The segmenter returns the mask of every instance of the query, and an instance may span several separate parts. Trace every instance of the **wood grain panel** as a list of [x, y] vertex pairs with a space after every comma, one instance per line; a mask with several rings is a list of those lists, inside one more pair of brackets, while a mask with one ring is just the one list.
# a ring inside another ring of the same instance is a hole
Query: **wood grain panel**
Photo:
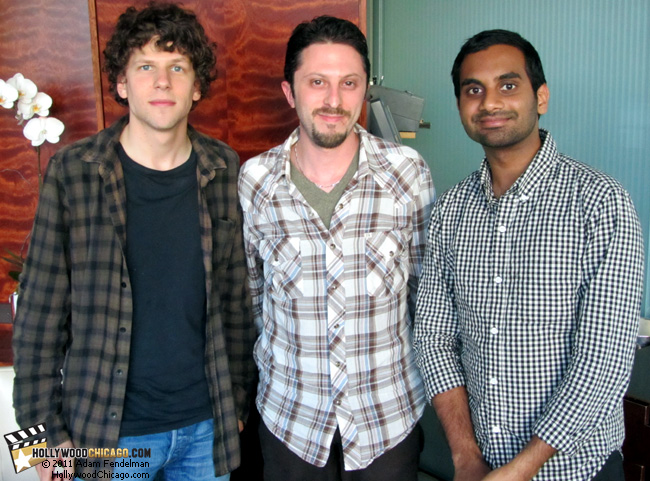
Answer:
[[[13, 354], [11, 344], [11, 339], [13, 330], [11, 324], [0, 324], [0, 366], [9, 366], [13, 365]], [[6, 415], [6, 412], [1, 414]]]
[[[222, 2], [215, 2], [204, 0], [189, 0], [182, 3], [183, 7], [193, 10], [196, 14], [211, 40], [217, 44], [217, 79], [212, 85], [208, 96], [202, 100], [191, 114], [191, 123], [204, 133], [223, 140], [227, 139], [228, 120], [226, 115], [227, 105], [226, 91], [225, 48], [225, 39], [223, 25], [223, 10], [221, 6]], [[98, 22], [99, 48], [100, 52], [104, 51], [108, 40], [112, 34], [119, 15], [132, 5], [139, 9], [144, 8], [150, 0], [96, 0], [96, 7]], [[105, 126], [110, 125], [128, 112], [127, 108], [118, 104], [109, 91], [107, 78], [104, 73], [102, 77], [102, 91], [104, 99], [104, 110]], [[104, 64], [103, 52], [100, 58], [102, 69]]]
[[[3, 0], [0, 18], [0, 78], [6, 80], [18, 72], [35, 82], [39, 89], [54, 98], [50, 114], [64, 122], [66, 128], [59, 144], [44, 144], [41, 154], [43, 169], [51, 155], [63, 146], [97, 131], [95, 100], [92, 76], [92, 67], [87, 0]], [[25, 249], [37, 201], [37, 177], [36, 154], [22, 134], [22, 127], [18, 126], [11, 111], [0, 108], [0, 208], [0, 251], [4, 254], [5, 248], [17, 252]], [[6, 302], [16, 284], [8, 278], [9, 265], [4, 261], [0, 261], [0, 302]]]
[[227, 58], [228, 84], [228, 116], [230, 125], [228, 141], [239, 153], [243, 161], [282, 142], [297, 125], [297, 119], [293, 110], [288, 105], [280, 87], [282, 81], [286, 43], [293, 29], [298, 23], [325, 14], [333, 15], [359, 23], [359, 2], [350, 0], [297, 2], [293, 0], [260, 1], [240, 0], [225, 3], [228, 54]]
[[[282, 142], [297, 123], [295, 114], [286, 102], [280, 88], [286, 43], [295, 24], [324, 13], [349, 19], [365, 29], [365, 0], [314, 0], [306, 1], [284, 0], [187, 0], [182, 5], [195, 11], [211, 39], [217, 43], [218, 78], [212, 86], [211, 92], [190, 115], [190, 122], [200, 130], [225, 141], [238, 151], [243, 161]], [[87, 0], [3, 0], [3, 12], [0, 18], [0, 78], [6, 80], [18, 72], [35, 81], [39, 88], [52, 96], [54, 103], [51, 114], [65, 122], [66, 128], [59, 145], [45, 144], [42, 150], [42, 163], [44, 168], [50, 156], [61, 147], [96, 132], [103, 125], [109, 125], [128, 111], [113, 100], [108, 91], [105, 74], [101, 76], [102, 102], [96, 102], [93, 74], [92, 37]], [[37, 201], [36, 157], [9, 110], [0, 110], [0, 250], [24, 251]], [[145, 6], [149, 0], [97, 0], [94, 4], [98, 50], [94, 58], [98, 61], [119, 15], [130, 5]], [[16, 286], [8, 277], [9, 264], [0, 260], [0, 302], [4, 302]], [[103, 104], [104, 112], [97, 112]]]
[[[243, 161], [282, 142], [297, 124], [294, 112], [288, 105], [281, 90], [286, 43], [295, 25], [318, 15], [329, 14], [348, 19], [365, 28], [365, 1], [353, 0], [323, 0], [297, 2], [293, 0], [234, 0], [224, 1], [190, 0], [183, 3], [185, 7], [194, 10], [211, 40], [217, 43], [218, 80], [212, 85], [211, 94], [191, 113], [190, 121], [197, 129], [225, 141], [237, 151]], [[132, 4], [139, 8], [147, 4], [149, 0], [96, 0], [100, 51], [104, 49], [119, 14]], [[106, 126], [110, 124], [126, 112], [114, 100], [103, 85]]]

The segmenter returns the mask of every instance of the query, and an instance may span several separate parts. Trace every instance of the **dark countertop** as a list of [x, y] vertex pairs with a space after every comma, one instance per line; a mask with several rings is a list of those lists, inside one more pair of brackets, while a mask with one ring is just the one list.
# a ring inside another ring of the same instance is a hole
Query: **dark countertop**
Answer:
[[650, 346], [636, 350], [633, 369], [630, 384], [626, 395], [650, 403]]

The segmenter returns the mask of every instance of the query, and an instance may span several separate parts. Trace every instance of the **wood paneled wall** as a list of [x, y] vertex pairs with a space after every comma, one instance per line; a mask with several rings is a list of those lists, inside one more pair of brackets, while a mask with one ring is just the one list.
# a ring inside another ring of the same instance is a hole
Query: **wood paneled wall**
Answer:
[[[210, 95], [201, 101], [190, 117], [191, 123], [200, 130], [223, 140], [236, 150], [243, 161], [280, 143], [297, 124], [296, 117], [287, 104], [281, 89], [286, 43], [295, 25], [318, 15], [329, 14], [348, 19], [365, 29], [365, 1], [353, 0], [316, 0], [308, 2], [297, 2], [293, 0], [231, 0], [227, 1], [187, 0], [182, 5], [195, 11], [210, 38], [217, 43], [218, 78], [212, 86]], [[146, 5], [149, 0], [96, 0], [100, 51], [103, 50], [118, 16], [129, 5]], [[107, 126], [126, 111], [115, 103], [104, 84], [103, 88], [105, 120]]]
[[[98, 127], [93, 76], [93, 57], [87, 0], [3, 0], [0, 18], [0, 78], [5, 81], [18, 72], [35, 82], [38, 88], [52, 97], [53, 105], [49, 114], [64, 122], [65, 130], [58, 144], [44, 143], [41, 149], [41, 162], [44, 170], [50, 156], [60, 147], [97, 132]], [[38, 191], [36, 153], [22, 133], [22, 126], [18, 126], [12, 111], [0, 107], [0, 256], [5, 256], [5, 249], [26, 254], [28, 238], [37, 202]], [[0, 302], [6, 302], [16, 284], [7, 276], [11, 266], [0, 259]]]
[[[243, 161], [282, 142], [297, 123], [293, 110], [287, 105], [281, 90], [286, 42], [296, 24], [322, 14], [334, 15], [354, 21], [365, 31], [365, 0], [313, 0], [305, 3], [292, 0], [189, 0], [182, 2], [184, 7], [194, 10], [212, 41], [217, 43], [218, 78], [212, 86], [211, 94], [199, 104], [190, 117], [190, 121], [197, 129], [225, 141], [237, 151]], [[50, 114], [64, 121], [66, 129], [60, 143], [55, 145], [46, 144], [42, 151], [42, 165], [58, 148], [95, 132], [126, 113], [126, 109], [116, 103], [108, 91], [105, 76], [99, 77], [101, 54], [118, 16], [130, 5], [143, 6], [150, 0], [3, 0], [3, 12], [0, 16], [0, 78], [6, 80], [18, 71], [33, 80], [41, 90], [52, 96], [54, 104]], [[22, 251], [30, 229], [37, 199], [35, 154], [22, 134], [22, 127], [17, 126], [10, 111], [0, 108], [0, 250]], [[16, 285], [8, 277], [9, 264], [0, 260], [0, 303], [5, 301]], [[93, 38], [99, 46], [93, 47]]]

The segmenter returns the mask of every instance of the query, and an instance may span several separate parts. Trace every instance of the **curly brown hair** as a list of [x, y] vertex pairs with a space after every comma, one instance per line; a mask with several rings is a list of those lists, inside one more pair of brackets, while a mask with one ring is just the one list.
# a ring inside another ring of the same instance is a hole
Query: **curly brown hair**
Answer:
[[108, 76], [110, 90], [119, 104], [128, 105], [128, 101], [117, 94], [116, 86], [123, 74], [133, 51], [142, 47], [157, 37], [156, 47], [167, 52], [177, 51], [190, 59], [196, 75], [202, 98], [207, 95], [210, 85], [216, 78], [216, 58], [215, 54], [216, 44], [208, 39], [203, 28], [193, 12], [170, 3], [161, 3], [152, 1], [141, 12], [130, 6], [119, 18], [115, 30], [104, 51], [105, 62], [104, 69]]

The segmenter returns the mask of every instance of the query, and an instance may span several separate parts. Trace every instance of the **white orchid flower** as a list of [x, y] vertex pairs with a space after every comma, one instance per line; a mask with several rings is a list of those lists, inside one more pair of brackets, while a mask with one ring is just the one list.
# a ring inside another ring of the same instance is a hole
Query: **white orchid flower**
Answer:
[[51, 143], [56, 143], [60, 141], [60, 136], [64, 130], [64, 124], [58, 119], [51, 117], [38, 117], [30, 120], [25, 126], [23, 130], [24, 135], [27, 139], [31, 140], [32, 146], [37, 147], [44, 143], [46, 140]]
[[25, 78], [22, 74], [18, 73], [11, 78], [6, 82], [16, 88], [19, 94], [19, 102], [30, 103], [36, 95], [38, 91], [37, 87], [34, 82], [30, 80]]
[[24, 120], [30, 119], [36, 114], [41, 117], [45, 117], [49, 115], [49, 109], [52, 104], [52, 98], [48, 95], [42, 92], [38, 92], [32, 100], [28, 103], [21, 101], [18, 104], [17, 108], [19, 113]]
[[14, 103], [18, 98], [18, 90], [12, 85], [0, 80], [0, 105], [5, 108], [9, 109], [13, 108]]

